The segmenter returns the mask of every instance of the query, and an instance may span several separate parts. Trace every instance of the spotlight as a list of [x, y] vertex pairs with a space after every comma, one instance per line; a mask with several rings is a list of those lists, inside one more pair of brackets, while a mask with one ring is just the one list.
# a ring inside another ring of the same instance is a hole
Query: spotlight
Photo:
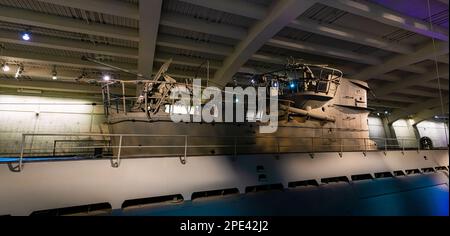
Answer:
[[254, 84], [255, 82], [254, 78], [253, 80], [252, 78], [251, 83]]
[[289, 87], [290, 85], [290, 89], [291, 87], [292, 89], [296, 86], [295, 85], [294, 83], [290, 83]]
[[383, 112], [386, 114], [388, 114], [388, 111]]
[[377, 113], [377, 116], [380, 116], [380, 113]]
[[56, 67], [54, 67], [52, 73], [52, 78], [53, 80], [57, 80], [57, 74]]
[[274, 87], [278, 87], [278, 83], [276, 81], [274, 84]]
[[10, 71], [10, 67], [5, 63], [3, 63], [1, 67], [4, 72], [6, 72]]
[[435, 120], [436, 119], [440, 118], [438, 116], [434, 116]]
[[109, 81], [111, 79], [110, 75], [104, 75], [103, 78], [104, 81]]
[[29, 32], [25, 32], [21, 33], [21, 36], [22, 40], [29, 41], [31, 38], [31, 33]]

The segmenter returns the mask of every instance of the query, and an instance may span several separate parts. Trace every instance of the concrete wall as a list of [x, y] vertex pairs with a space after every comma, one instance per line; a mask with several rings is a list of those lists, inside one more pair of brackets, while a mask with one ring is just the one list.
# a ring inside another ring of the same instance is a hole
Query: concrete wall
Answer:
[[[0, 95], [0, 155], [5, 156], [16, 155], [20, 151], [21, 137], [22, 133], [56, 133], [107, 132], [107, 127], [104, 123], [103, 108], [102, 104], [93, 105], [93, 101], [79, 99], [57, 98], [34, 96]], [[40, 149], [52, 149], [55, 138], [51, 138], [36, 137], [33, 141], [33, 145], [26, 148]], [[31, 143], [31, 140], [27, 140], [27, 143]], [[34, 153], [39, 153], [43, 151], [41, 150], [39, 152], [35, 151]]]
[[419, 123], [418, 122], [417, 127], [418, 131], [420, 135], [420, 137], [424, 137], [424, 136], [428, 137], [432, 140], [434, 148], [435, 147], [446, 147], [448, 146], [449, 134], [448, 126], [444, 123], [443, 122], [429, 121], [423, 121]]
[[393, 123], [392, 126], [395, 132], [396, 138], [398, 139], [398, 143], [401, 147], [403, 142], [405, 147], [406, 148], [417, 148], [418, 145], [417, 140], [420, 137], [416, 137], [415, 128], [411, 125], [413, 125], [413, 120], [400, 119]]

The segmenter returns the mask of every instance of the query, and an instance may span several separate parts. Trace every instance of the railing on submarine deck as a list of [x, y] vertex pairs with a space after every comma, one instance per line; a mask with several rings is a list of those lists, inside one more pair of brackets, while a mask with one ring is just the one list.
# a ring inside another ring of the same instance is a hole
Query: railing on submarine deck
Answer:
[[[104, 112], [105, 116], [109, 116], [111, 109], [116, 111], [116, 113], [123, 112], [126, 116], [128, 112], [131, 112], [139, 97], [133, 96], [126, 96], [125, 89], [125, 84], [134, 82], [132, 81], [125, 81], [117, 80], [121, 85], [122, 90], [122, 94], [115, 94], [111, 93], [110, 85], [108, 83], [102, 87], [102, 94], [104, 105]], [[149, 99], [159, 99], [162, 97], [149, 97], [144, 96], [143, 107], [143, 112], [148, 113]], [[295, 102], [291, 100], [277, 98], [278, 103], [288, 106], [286, 107], [291, 107]], [[173, 106], [175, 102], [173, 99], [170, 104]], [[287, 115], [292, 112], [287, 111]], [[272, 98], [267, 98], [268, 101]]]
[[[367, 152], [374, 151], [384, 151], [384, 153], [391, 150], [401, 150], [403, 154], [405, 150], [414, 150], [421, 151], [420, 139], [398, 139], [376, 138], [335, 138], [313, 137], [279, 137], [271, 136], [266, 137], [244, 136], [205, 136], [171, 135], [131, 134], [110, 134], [88, 133], [62, 134], [48, 133], [27, 133], [22, 135], [22, 140], [20, 148], [20, 155], [18, 159], [18, 170], [22, 171], [25, 155], [30, 156], [34, 153], [34, 157], [52, 155], [48, 160], [58, 160], [58, 156], [74, 153], [74, 151], [86, 150], [97, 151], [97, 157], [106, 158], [111, 158], [112, 166], [118, 167], [122, 158], [127, 156], [122, 154], [124, 149], [163, 148], [179, 148], [183, 153], [169, 154], [159, 153], [159, 157], [175, 156], [180, 158], [183, 165], [189, 155], [212, 155], [210, 154], [189, 154], [189, 150], [195, 148], [229, 148], [228, 153], [223, 153], [223, 155], [234, 155], [256, 154], [259, 152], [245, 152], [244, 148], [256, 149], [271, 147], [274, 149], [261, 153], [271, 154], [292, 153], [308, 153], [313, 157], [314, 153], [323, 152], [336, 152], [342, 157], [342, 152], [352, 152], [359, 151], [366, 155]], [[46, 143], [50, 143], [54, 145], [46, 149], [43, 147], [33, 148], [33, 142], [36, 142], [36, 137], [58, 138], [65, 137], [65, 141], [81, 142], [87, 141], [79, 138], [88, 136], [89, 140], [102, 141], [107, 145], [87, 145], [63, 147], [57, 152], [58, 147], [48, 140], [45, 142], [38, 142], [39, 144]], [[128, 138], [160, 138], [170, 138], [170, 143], [175, 143], [175, 145], [124, 145], [124, 140]], [[220, 138], [227, 139], [229, 143], [221, 144], [189, 144], [189, 140], [194, 140], [201, 137], [205, 140], [211, 140], [211, 138]], [[273, 139], [268, 143], [264, 143], [259, 146], [254, 143], [246, 144], [244, 139]], [[26, 142], [28, 137], [32, 137], [31, 142], [28, 149]], [[376, 144], [374, 140], [385, 145], [381, 147]], [[157, 157], [158, 153], [147, 156], [150, 157]], [[117, 139], [114, 144], [110, 141], [113, 138]], [[289, 140], [291, 143], [286, 144], [283, 140]], [[87, 159], [90, 157], [84, 155], [82, 159]], [[295, 140], [302, 140], [305, 142], [295, 142]], [[328, 143], [331, 141], [336, 144]], [[136, 157], [131, 155], [127, 157]], [[116, 149], [115, 155], [113, 150]]]

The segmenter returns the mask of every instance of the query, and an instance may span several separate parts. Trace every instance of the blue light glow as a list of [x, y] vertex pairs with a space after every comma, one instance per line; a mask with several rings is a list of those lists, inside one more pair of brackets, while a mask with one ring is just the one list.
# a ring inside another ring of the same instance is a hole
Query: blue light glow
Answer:
[[22, 32], [21, 38], [26, 41], [29, 41], [31, 38], [31, 34], [27, 32], [23, 33]]

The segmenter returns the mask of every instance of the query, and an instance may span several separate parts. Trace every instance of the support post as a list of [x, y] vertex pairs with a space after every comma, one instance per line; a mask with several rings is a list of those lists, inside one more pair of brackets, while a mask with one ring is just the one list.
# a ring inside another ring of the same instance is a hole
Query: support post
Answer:
[[118, 152], [117, 157], [115, 162], [113, 161], [112, 165], [114, 168], [118, 168], [120, 164], [120, 158], [121, 154], [122, 142], [123, 136], [121, 135], [120, 134], [119, 139]]
[[402, 143], [401, 141], [402, 145], [402, 155], [404, 155], [405, 148], [405, 144], [404, 143], [405, 139], [402, 139]]
[[125, 90], [125, 86], [123, 81], [121, 81], [122, 89], [122, 94], [123, 104], [124, 114], [127, 115], [126, 107], [126, 103]]
[[25, 144], [25, 140], [26, 134], [22, 134], [21, 150], [19, 160], [19, 167], [18, 165], [19, 172], [22, 171], [23, 167], [23, 159]]
[[363, 155], [366, 156], [367, 154], [367, 145], [366, 138], [362, 139], [364, 140], [364, 150]]

